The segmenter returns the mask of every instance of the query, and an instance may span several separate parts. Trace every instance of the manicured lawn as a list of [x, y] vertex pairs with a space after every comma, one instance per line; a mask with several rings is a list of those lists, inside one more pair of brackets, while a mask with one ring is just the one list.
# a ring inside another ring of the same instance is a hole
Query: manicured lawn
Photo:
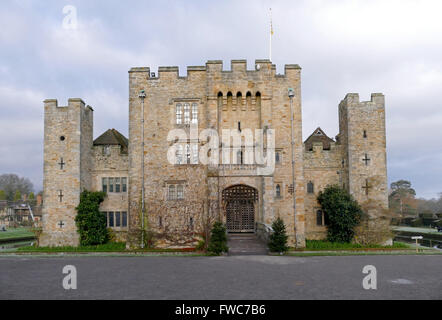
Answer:
[[409, 245], [401, 242], [395, 242], [392, 246], [372, 245], [366, 245], [366, 246], [358, 244], [350, 243], [334, 243], [322, 240], [306, 240], [306, 247], [303, 251], [327, 250], [353, 250], [376, 249], [410, 249]]
[[60, 247], [41, 247], [31, 246], [17, 248], [19, 252], [114, 252], [125, 251], [126, 245], [125, 243], [107, 243], [107, 244], [92, 246], [84, 246], [74, 247], [70, 246]]
[[414, 232], [419, 233], [434, 234], [438, 234], [442, 236], [442, 232], [438, 232], [436, 228], [424, 228], [412, 227], [399, 226], [391, 228], [395, 231]]
[[34, 233], [29, 230], [30, 229], [24, 228], [17, 228], [15, 229], [9, 229], [5, 232], [0, 231], [0, 241], [5, 240], [12, 240], [17, 239], [28, 238], [30, 239], [35, 237]]
[[91, 246], [84, 246], [74, 247], [70, 246], [62, 247], [42, 247], [30, 246], [18, 248], [18, 252], [38, 252], [42, 253], [44, 252], [48, 253], [71, 252], [84, 252], [82, 253], [91, 252], [132, 252], [136, 253], [151, 252], [155, 253], [174, 252], [195, 252], [195, 249], [191, 248], [183, 249], [146, 249], [126, 250], [126, 243], [116, 243], [109, 243], [101, 245]]

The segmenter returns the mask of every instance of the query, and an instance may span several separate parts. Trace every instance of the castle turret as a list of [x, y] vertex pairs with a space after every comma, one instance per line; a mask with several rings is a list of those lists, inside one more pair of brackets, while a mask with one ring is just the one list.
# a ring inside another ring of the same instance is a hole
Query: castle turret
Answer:
[[369, 203], [384, 208], [388, 208], [387, 183], [386, 154], [385, 109], [385, 99], [383, 94], [377, 93], [371, 94], [371, 101], [359, 102], [359, 94], [349, 93], [341, 102], [339, 106], [339, 118], [340, 130], [339, 139], [344, 148], [342, 163], [344, 171], [343, 178], [343, 184], [360, 204]]
[[90, 173], [92, 162], [93, 120], [93, 109], [85, 104], [81, 99], [69, 99], [67, 107], [58, 106], [57, 100], [44, 100], [45, 111], [44, 122], [44, 172], [43, 193], [44, 197], [43, 218], [43, 232], [40, 239], [40, 246], [76, 246], [80, 242], [75, 222], [76, 208], [79, 203], [81, 191], [91, 188], [91, 177]]

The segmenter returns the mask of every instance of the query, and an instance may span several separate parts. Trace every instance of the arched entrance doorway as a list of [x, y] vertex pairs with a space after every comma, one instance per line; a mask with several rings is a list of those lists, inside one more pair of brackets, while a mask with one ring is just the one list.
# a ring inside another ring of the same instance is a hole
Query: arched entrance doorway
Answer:
[[222, 194], [223, 196], [223, 200], [226, 211], [227, 225], [227, 232], [255, 232], [255, 203], [258, 199], [258, 191], [252, 187], [244, 185], [236, 185], [225, 189]]

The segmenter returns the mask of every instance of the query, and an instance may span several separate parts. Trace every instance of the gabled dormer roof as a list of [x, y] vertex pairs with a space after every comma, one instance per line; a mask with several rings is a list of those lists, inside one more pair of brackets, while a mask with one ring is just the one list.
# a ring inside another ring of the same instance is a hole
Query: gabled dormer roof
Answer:
[[322, 142], [324, 151], [325, 150], [329, 150], [330, 148], [330, 144], [335, 141], [334, 140], [328, 137], [323, 130], [319, 127], [315, 129], [313, 133], [306, 139], [304, 143], [307, 152], [308, 151], [312, 151], [313, 149], [313, 143], [316, 142]]
[[94, 140], [93, 144], [94, 146], [103, 145], [120, 145], [121, 147], [121, 152], [123, 153], [127, 153], [128, 149], [128, 139], [121, 134], [120, 132], [115, 129], [109, 129], [101, 135], [98, 138]]

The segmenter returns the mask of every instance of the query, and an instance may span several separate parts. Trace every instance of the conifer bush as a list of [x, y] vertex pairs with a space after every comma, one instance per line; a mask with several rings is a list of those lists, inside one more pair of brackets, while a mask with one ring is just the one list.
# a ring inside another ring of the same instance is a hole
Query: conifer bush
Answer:
[[268, 246], [271, 252], [277, 252], [282, 253], [286, 252], [289, 248], [287, 244], [288, 237], [286, 233], [286, 228], [283, 220], [279, 217], [272, 223], [272, 225], [273, 233], [270, 235], [269, 240]]
[[224, 252], [228, 252], [227, 240], [226, 231], [226, 227], [220, 222], [215, 222], [213, 226], [211, 231], [211, 235], [208, 248], [208, 251], [213, 254], [219, 255]]

